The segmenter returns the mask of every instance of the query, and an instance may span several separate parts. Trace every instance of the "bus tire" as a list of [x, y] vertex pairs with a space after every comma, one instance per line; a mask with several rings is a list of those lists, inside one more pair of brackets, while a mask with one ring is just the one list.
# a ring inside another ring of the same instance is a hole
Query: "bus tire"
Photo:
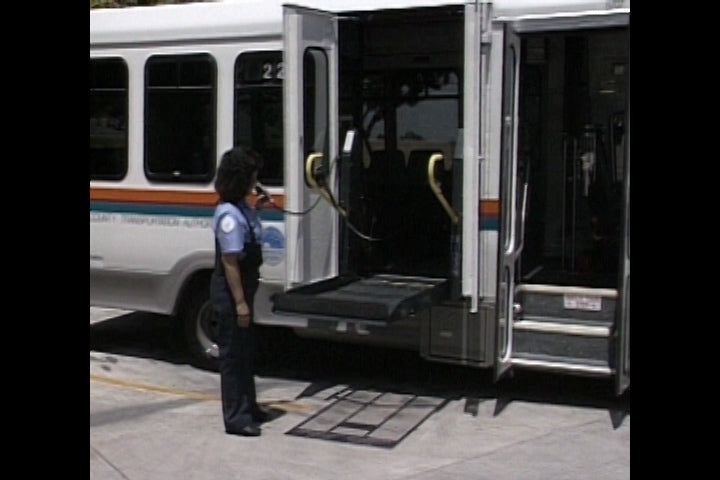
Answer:
[[214, 316], [208, 288], [192, 288], [189, 293], [179, 312], [183, 324], [185, 341], [192, 363], [196, 366], [207, 370], [219, 371], [217, 339], [217, 322]]

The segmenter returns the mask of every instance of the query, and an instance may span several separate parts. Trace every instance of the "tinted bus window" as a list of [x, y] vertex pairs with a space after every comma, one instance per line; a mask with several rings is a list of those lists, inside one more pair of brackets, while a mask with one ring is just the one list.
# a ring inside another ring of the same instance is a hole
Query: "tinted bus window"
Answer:
[[307, 48], [304, 54], [303, 61], [303, 82], [304, 96], [303, 100], [304, 128], [304, 150], [305, 157], [314, 152], [323, 153], [328, 159], [328, 150], [329, 102], [328, 93], [329, 89], [328, 80], [328, 61], [325, 52], [318, 48]]
[[209, 182], [213, 179], [216, 159], [216, 64], [209, 54], [193, 54], [191, 55], [155, 56], [148, 59], [146, 66], [145, 127], [145, 174], [150, 180], [175, 182]]
[[461, 118], [460, 109], [461, 104], [459, 79], [461, 74], [453, 69], [408, 69], [401, 71], [396, 71], [384, 77], [376, 74], [368, 75], [363, 79], [362, 92], [365, 103], [364, 108], [367, 112], [365, 116], [365, 127], [368, 131], [368, 137], [374, 139], [384, 139], [386, 134], [385, 117], [388, 113], [387, 102], [391, 102], [396, 105], [393, 121], [397, 140], [419, 140], [431, 142], [452, 142], [456, 140]]
[[91, 180], [120, 180], [126, 175], [128, 166], [128, 115], [128, 71], [127, 66], [123, 60], [118, 58], [105, 58], [103, 59], [90, 59], [90, 66], [89, 70], [90, 84], [89, 115], [90, 125], [89, 174]]
[[263, 184], [277, 186], [283, 184], [283, 128], [282, 91], [283, 71], [282, 54], [279, 50], [270, 52], [254, 52], [241, 54], [236, 60], [235, 71], [234, 145], [242, 145], [258, 151], [264, 157], [264, 165], [257, 177]]

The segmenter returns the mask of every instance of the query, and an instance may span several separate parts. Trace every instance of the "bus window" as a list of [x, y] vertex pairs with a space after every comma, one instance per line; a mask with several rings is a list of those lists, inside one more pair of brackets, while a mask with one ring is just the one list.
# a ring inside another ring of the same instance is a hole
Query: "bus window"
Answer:
[[[503, 94], [503, 128], [502, 132], [503, 158], [503, 166], [506, 166], [511, 170], [514, 143], [515, 127], [515, 102], [516, 76], [516, 57], [517, 53], [514, 45], [510, 45], [507, 59], [504, 65], [504, 81], [507, 87], [509, 93]], [[511, 224], [515, 215], [513, 208], [504, 208], [502, 214], [502, 219], [501, 232], [507, 232], [504, 240], [503, 249], [508, 250], [515, 240], [514, 235], [515, 230], [513, 229]], [[504, 183], [502, 188], [509, 192], [513, 192], [513, 186], [516, 181], [514, 173], [505, 172], [502, 179]]]
[[208, 182], [213, 179], [216, 159], [216, 65], [209, 54], [189, 54], [191, 55], [154, 56], [148, 59], [146, 66], [145, 149], [145, 170], [147, 178], [157, 181], [180, 182]]
[[264, 159], [263, 169], [258, 173], [258, 179], [265, 185], [279, 186], [283, 185], [283, 129], [282, 96], [283, 65], [281, 50], [270, 52], [251, 52], [238, 55], [235, 66], [234, 145], [246, 146], [260, 153]]
[[457, 136], [459, 116], [459, 83], [457, 74], [450, 70], [430, 70], [416, 72], [414, 82], [401, 83], [400, 92], [400, 98], [405, 101], [397, 107], [397, 133], [399, 139], [420, 140], [431, 142], [454, 142]]
[[127, 66], [123, 60], [118, 58], [104, 58], [102, 59], [90, 59], [90, 104], [89, 109], [90, 131], [89, 170], [90, 180], [120, 180], [125, 177], [128, 167], [128, 137], [127, 133], [128, 89], [128, 71]]
[[385, 75], [371, 74], [365, 76], [362, 83], [363, 105], [364, 116], [363, 123], [372, 148], [409, 150], [409, 145], [421, 146], [425, 143], [455, 143], [460, 125], [460, 95], [459, 74], [453, 69], [407, 69], [405, 70], [388, 71]]
[[304, 89], [303, 107], [304, 117], [304, 137], [305, 141], [304, 150], [305, 157], [314, 152], [324, 153], [324, 159], [328, 159], [328, 109], [329, 105], [328, 92], [329, 88], [328, 81], [328, 61], [325, 53], [322, 49], [314, 48], [308, 48], [304, 55], [303, 79]]

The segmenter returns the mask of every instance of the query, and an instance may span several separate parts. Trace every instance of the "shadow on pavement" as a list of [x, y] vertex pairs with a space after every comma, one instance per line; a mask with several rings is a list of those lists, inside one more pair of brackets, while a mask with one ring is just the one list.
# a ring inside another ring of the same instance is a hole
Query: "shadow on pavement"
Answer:
[[[258, 327], [259, 344], [258, 375], [305, 381], [311, 383], [299, 397], [309, 396], [335, 385], [345, 385], [354, 390], [374, 390], [419, 396], [433, 396], [451, 400], [465, 400], [465, 414], [476, 416], [480, 403], [495, 401], [494, 415], [502, 415], [503, 410], [513, 401], [519, 401], [587, 407], [607, 410], [613, 427], [618, 428], [630, 413], [630, 391], [620, 397], [615, 397], [612, 379], [579, 377], [531, 371], [516, 371], [512, 377], [495, 383], [492, 368], [483, 369], [426, 361], [415, 351], [331, 342], [301, 338], [285, 328]], [[147, 358], [178, 364], [194, 364], [186, 351], [179, 322], [171, 317], [135, 312], [90, 324], [90, 351], [100, 352]]]
[[179, 322], [171, 317], [147, 313], [133, 312], [127, 314], [90, 324], [90, 350], [100, 352], [155, 359], [176, 364], [190, 364], [190, 359], [186, 351], [181, 328], [177, 328]]

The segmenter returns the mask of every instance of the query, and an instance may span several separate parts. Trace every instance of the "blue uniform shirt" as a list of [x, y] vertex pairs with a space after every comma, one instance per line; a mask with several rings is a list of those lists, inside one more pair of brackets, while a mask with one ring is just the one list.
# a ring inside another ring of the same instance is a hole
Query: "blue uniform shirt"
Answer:
[[240, 254], [244, 252], [245, 244], [252, 241], [249, 228], [252, 226], [255, 236], [255, 242], [262, 245], [262, 227], [256, 211], [250, 207], [244, 200], [240, 205], [242, 213], [236, 205], [229, 203], [220, 203], [216, 208], [213, 219], [213, 229], [220, 246], [220, 250], [222, 254]]

